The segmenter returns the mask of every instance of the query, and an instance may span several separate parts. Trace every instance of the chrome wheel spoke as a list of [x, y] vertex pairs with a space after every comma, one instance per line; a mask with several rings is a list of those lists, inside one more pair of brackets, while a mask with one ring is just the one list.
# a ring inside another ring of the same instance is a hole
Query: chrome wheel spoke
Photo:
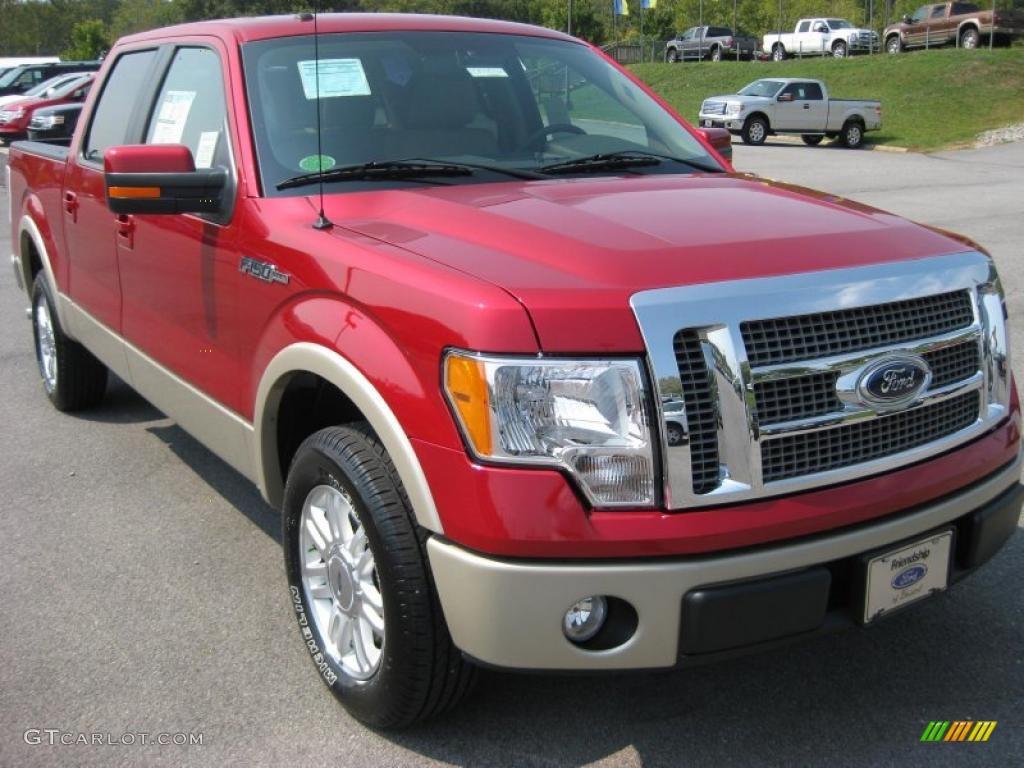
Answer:
[[383, 599], [377, 587], [370, 582], [363, 582], [361, 585], [363, 593], [363, 598], [365, 602], [369, 604], [378, 611], [383, 611]]
[[361, 617], [368, 623], [370, 627], [377, 636], [382, 636], [384, 631], [384, 619], [382, 614], [368, 601], [363, 601], [360, 606], [361, 612]]
[[332, 599], [333, 595], [330, 586], [326, 583], [315, 585], [316, 586], [311, 586], [309, 591], [311, 596], [316, 599]]
[[357, 619], [350, 622], [354, 627], [352, 635], [352, 647], [355, 655], [357, 668], [362, 672], [370, 671], [372, 667], [368, 653], [365, 626], [363, 621]]

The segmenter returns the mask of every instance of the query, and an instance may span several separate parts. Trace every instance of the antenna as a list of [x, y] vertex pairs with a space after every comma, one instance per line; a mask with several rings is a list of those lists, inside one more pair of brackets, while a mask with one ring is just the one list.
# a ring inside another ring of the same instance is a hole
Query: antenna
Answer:
[[323, 157], [322, 146], [321, 113], [321, 98], [319, 82], [319, 47], [318, 20], [320, 0], [316, 0], [313, 16], [314, 34], [314, 79], [316, 90], [316, 122], [317, 144], [317, 170], [319, 175], [318, 186], [319, 203], [318, 208], [318, 218], [312, 227], [319, 230], [332, 228], [333, 224], [326, 218], [324, 210]]

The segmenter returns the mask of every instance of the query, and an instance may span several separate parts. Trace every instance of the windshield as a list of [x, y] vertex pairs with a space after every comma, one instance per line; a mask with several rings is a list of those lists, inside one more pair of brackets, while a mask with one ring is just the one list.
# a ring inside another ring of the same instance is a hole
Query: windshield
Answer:
[[[263, 188], [267, 195], [308, 194], [308, 190], [274, 190], [277, 184], [299, 174], [365, 163], [413, 159], [455, 162], [522, 171], [583, 157], [629, 151], [646, 152], [720, 168], [695, 137], [626, 77], [587, 48], [576, 43], [517, 35], [420, 31], [323, 35], [319, 42], [319, 67], [315, 65], [313, 37], [276, 38], [243, 45], [246, 84]], [[680, 163], [662, 162], [629, 167], [628, 173], [690, 173], [695, 169]], [[460, 184], [508, 179], [508, 175], [481, 171], [442, 180], [445, 184]], [[317, 147], [316, 114], [317, 76], [321, 98], [321, 147]], [[368, 188], [368, 181], [348, 181], [329, 190], [336, 192]], [[587, 174], [623, 175], [622, 168], [590, 169]], [[386, 184], [421, 186], [416, 180], [393, 179]]]
[[24, 67], [16, 67], [4, 73], [0, 78], [0, 87], [5, 87], [11, 85], [23, 71]]
[[774, 96], [784, 84], [783, 82], [771, 80], [759, 80], [753, 82], [746, 86], [737, 93], [740, 95], [769, 97]]
[[67, 82], [66, 76], [59, 76], [45, 81], [24, 92], [24, 97], [32, 97], [49, 96], [48, 91], [55, 91]]
[[842, 19], [828, 19], [827, 23], [830, 29], [842, 29], [851, 28], [854, 26], [849, 22]]
[[[92, 75], [73, 79], [60, 84], [49, 97], [52, 98], [64, 98], [70, 95], [84, 86], [90, 86], [93, 79]], [[87, 87], [81, 95], [84, 96], [88, 91]]]

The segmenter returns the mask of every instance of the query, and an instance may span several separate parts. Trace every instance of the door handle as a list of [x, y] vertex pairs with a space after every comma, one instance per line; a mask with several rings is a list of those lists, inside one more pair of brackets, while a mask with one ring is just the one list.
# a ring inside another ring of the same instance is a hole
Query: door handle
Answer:
[[804, 104], [802, 108], [806, 110], [810, 108], [810, 105], [808, 104]]
[[130, 215], [120, 214], [115, 217], [116, 235], [118, 243], [123, 247], [130, 250], [133, 249], [135, 224], [134, 217]]
[[69, 191], [65, 191], [63, 194], [63, 206], [65, 211], [72, 216], [73, 223], [77, 221], [77, 212], [79, 205], [78, 199], [76, 193]]

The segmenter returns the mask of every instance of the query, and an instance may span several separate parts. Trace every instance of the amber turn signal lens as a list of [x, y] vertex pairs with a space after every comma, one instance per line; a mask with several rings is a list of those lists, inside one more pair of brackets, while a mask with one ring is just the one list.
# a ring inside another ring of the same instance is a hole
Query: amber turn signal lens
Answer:
[[445, 385], [451, 401], [458, 413], [465, 433], [477, 454], [485, 456], [493, 452], [488, 388], [484, 365], [476, 359], [453, 354], [446, 359]]
[[111, 186], [108, 191], [109, 197], [119, 199], [138, 199], [140, 198], [151, 199], [161, 198], [161, 192], [160, 188], [154, 187], [129, 187]]

